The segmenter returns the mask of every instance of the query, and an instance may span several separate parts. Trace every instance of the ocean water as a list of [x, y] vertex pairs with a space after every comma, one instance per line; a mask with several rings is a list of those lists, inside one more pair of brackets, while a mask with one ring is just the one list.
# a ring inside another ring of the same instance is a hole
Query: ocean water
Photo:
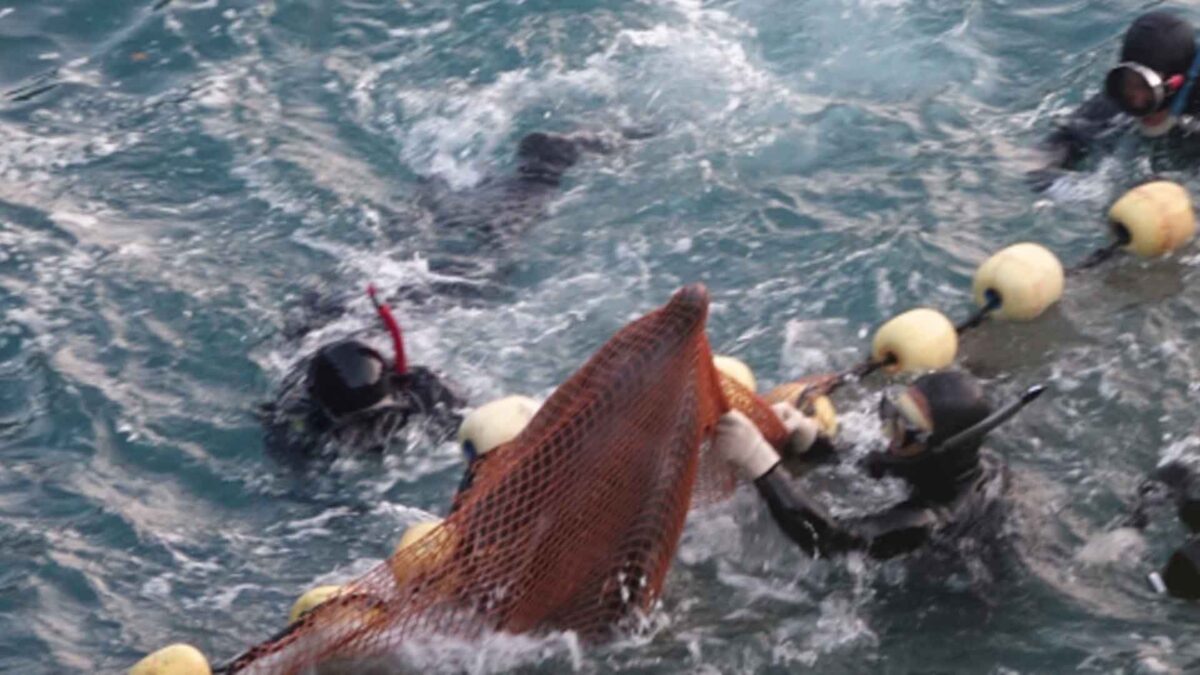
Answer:
[[[0, 0], [0, 672], [115, 672], [170, 641], [193, 642], [218, 662], [276, 631], [301, 590], [361, 573], [388, 554], [406, 524], [444, 511], [462, 469], [458, 450], [413, 426], [381, 457], [344, 452], [335, 462], [300, 463], [267, 451], [255, 412], [303, 356], [330, 339], [353, 334], [386, 346], [361, 287], [409, 288], [394, 299], [413, 360], [447, 374], [475, 404], [508, 392], [546, 396], [620, 325], [665, 301], [680, 284], [704, 281], [714, 298], [708, 331], [715, 348], [749, 361], [765, 384], [854, 364], [880, 321], [919, 304], [965, 317], [973, 267], [1005, 244], [1033, 239], [1076, 261], [1105, 240], [1103, 209], [1125, 189], [1154, 174], [1200, 189], [1195, 169], [1167, 144], [1127, 139], [1042, 195], [1024, 183], [1031, 147], [1054, 119], [1095, 91], [1127, 25], [1147, 3], [1014, 0], [950, 3], [915, 0]], [[778, 533], [751, 492], [692, 515], [651, 632], [610, 646], [583, 651], [566, 635], [533, 640], [494, 635], [482, 645], [426, 644], [409, 656], [427, 672], [933, 672], [1040, 673], [1183, 672], [1197, 667], [1199, 607], [1153, 597], [1142, 580], [1184, 537], [1166, 514], [1142, 536], [1116, 530], [1141, 476], [1167, 457], [1200, 458], [1197, 258], [1194, 250], [1157, 262], [1123, 259], [1070, 281], [1064, 302], [1031, 325], [989, 325], [963, 341], [958, 364], [981, 377], [998, 400], [1042, 380], [1052, 391], [992, 438], [1015, 472], [1007, 547], [954, 568], [855, 559], [807, 560]], [[480, 258], [487, 275], [467, 293], [440, 292], [453, 276], [434, 263], [448, 242], [422, 198], [432, 181], [466, 192], [512, 170], [515, 143], [530, 130], [616, 134], [625, 128], [652, 132], [575, 166], [545, 210], [519, 221]], [[874, 378], [838, 396], [855, 454], [880, 441], [871, 412], [883, 380]], [[887, 484], [828, 496], [840, 510], [895, 493]], [[340, 311], [313, 311], [314, 296]]]

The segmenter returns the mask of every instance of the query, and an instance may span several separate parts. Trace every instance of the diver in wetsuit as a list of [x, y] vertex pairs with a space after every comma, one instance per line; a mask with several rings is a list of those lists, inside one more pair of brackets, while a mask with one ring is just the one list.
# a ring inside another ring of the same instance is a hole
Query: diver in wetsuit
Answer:
[[423, 253], [433, 277], [427, 287], [412, 285], [401, 288], [399, 292], [411, 301], [424, 301], [433, 296], [452, 296], [467, 300], [496, 297], [505, 293], [505, 289], [495, 282], [504, 276], [504, 268], [523, 256], [524, 250], [513, 247], [516, 240], [543, 216], [549, 203], [559, 194], [565, 174], [589, 153], [608, 154], [614, 151], [622, 139], [640, 139], [652, 133], [627, 130], [620, 134], [581, 132], [566, 134], [534, 132], [522, 137], [516, 151], [517, 166], [512, 173], [488, 177], [469, 189], [455, 190], [440, 178], [428, 179], [419, 201], [432, 215], [433, 228], [427, 233], [429, 240]]
[[1190, 536], [1187, 542], [1173, 553], [1160, 572], [1151, 573], [1148, 578], [1153, 588], [1160, 593], [1166, 593], [1179, 598], [1193, 600], [1200, 599], [1200, 478], [1184, 464], [1177, 461], [1158, 467], [1139, 487], [1137, 504], [1130, 524], [1140, 529], [1148, 525], [1148, 511], [1157, 505], [1166, 503], [1173, 506], [1180, 521], [1188, 529]]
[[[879, 412], [891, 442], [885, 452], [872, 452], [866, 459], [866, 469], [873, 478], [892, 476], [903, 479], [911, 489], [907, 500], [866, 517], [836, 518], [815, 498], [799, 491], [782, 467], [781, 457], [749, 420], [738, 412], [727, 413], [719, 422], [714, 448], [756, 487], [782, 531], [808, 554], [825, 556], [858, 549], [876, 558], [887, 558], [914, 551], [936, 537], [953, 537], [972, 531], [997, 511], [1008, 481], [1007, 469], [1000, 459], [981, 448], [984, 434], [1019, 409], [1007, 406], [1003, 420], [993, 414], [977, 381], [959, 372], [942, 372], [923, 376], [904, 391], [883, 395]], [[791, 435], [793, 449], [810, 447], [817, 436], [816, 422], [782, 403], [774, 408]]]
[[446, 438], [456, 428], [461, 418], [457, 412], [466, 402], [429, 369], [408, 364], [399, 327], [387, 305], [376, 301], [373, 287], [371, 297], [392, 338], [395, 356], [391, 362], [376, 350], [357, 340], [343, 340], [321, 347], [311, 358], [288, 377], [276, 402], [263, 406], [262, 415], [267, 426], [267, 440], [270, 447], [287, 452], [311, 452], [320, 448], [327, 440], [336, 439], [340, 445], [379, 452], [394, 434], [406, 426], [414, 416], [425, 416], [437, 437]]
[[615, 148], [615, 141], [603, 135], [584, 132], [569, 134], [534, 132], [522, 137], [516, 150], [517, 166], [512, 174], [490, 177], [468, 190], [453, 190], [441, 179], [433, 179], [427, 185], [420, 201], [432, 212], [436, 231], [444, 235], [457, 230], [470, 237], [474, 245], [503, 246], [511, 238], [521, 233], [543, 213], [547, 203], [558, 193], [565, 173], [579, 162], [586, 152], [608, 154]]
[[1100, 138], [1124, 128], [1131, 119], [1135, 119], [1143, 135], [1150, 137], [1164, 136], [1182, 122], [1200, 112], [1200, 88], [1194, 86], [1200, 71], [1193, 26], [1185, 19], [1169, 11], [1155, 10], [1139, 16], [1125, 33], [1118, 65], [1107, 74], [1104, 91], [1097, 94], [1083, 104], [1043, 141], [1042, 148], [1048, 155], [1047, 167], [1031, 173], [1031, 179], [1042, 188], [1057, 175], [1056, 170], [1069, 168], [1083, 158]]

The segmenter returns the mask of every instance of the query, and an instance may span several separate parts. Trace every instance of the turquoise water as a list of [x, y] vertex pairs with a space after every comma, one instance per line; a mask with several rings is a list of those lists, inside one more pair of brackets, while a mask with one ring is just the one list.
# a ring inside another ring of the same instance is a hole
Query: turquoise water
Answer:
[[[411, 427], [383, 458], [345, 454], [331, 465], [288, 462], [266, 452], [254, 412], [304, 354], [331, 338], [358, 333], [385, 347], [360, 287], [435, 289], [440, 279], [427, 262], [440, 237], [420, 199], [425, 176], [465, 189], [512, 169], [515, 143], [525, 132], [654, 128], [658, 134], [579, 164], [546, 210], [488, 256], [489, 292], [468, 298], [416, 292], [395, 302], [415, 361], [449, 374], [475, 403], [510, 391], [545, 396], [623, 322], [665, 301], [679, 284], [702, 280], [712, 291], [711, 341], [753, 364], [763, 384], [855, 363], [880, 320], [920, 303], [964, 317], [972, 268], [1001, 245], [1032, 238], [1074, 261], [1103, 240], [1102, 209], [1124, 189], [1155, 173], [1200, 190], [1200, 179], [1169, 145], [1127, 141], [1045, 195], [1032, 195], [1022, 180], [1031, 146], [1053, 118], [1095, 90], [1122, 32], [1144, 3], [1039, 1], [939, 3], [918, 0], [570, 1], [0, 0], [0, 641], [0, 672], [114, 672], [169, 641], [191, 641], [219, 661], [277, 630], [296, 594], [315, 583], [344, 580], [387, 555], [405, 524], [443, 510], [462, 469], [457, 451]], [[1165, 515], [1144, 537], [1105, 535], [1124, 513], [1138, 479], [1164, 457], [1199, 455], [1196, 254], [1150, 263], [1127, 260], [1072, 280], [1064, 302], [1033, 325], [991, 325], [965, 341], [959, 359], [1000, 397], [1045, 379], [1053, 392], [993, 438], [1016, 472], [1009, 548], [948, 570], [918, 564], [807, 560], [782, 538], [750, 493], [693, 516], [650, 635], [581, 654], [562, 635], [536, 641], [497, 637], [478, 649], [433, 644], [411, 658], [428, 671], [737, 672], [1153, 672], [1197, 663], [1196, 607], [1152, 597], [1141, 580], [1183, 536]], [[881, 382], [872, 380], [840, 397], [849, 441], [878, 442], [870, 411]], [[832, 471], [838, 509], [894, 495], [896, 487], [854, 484], [849, 467]], [[350, 300], [342, 316], [305, 316], [311, 293]]]

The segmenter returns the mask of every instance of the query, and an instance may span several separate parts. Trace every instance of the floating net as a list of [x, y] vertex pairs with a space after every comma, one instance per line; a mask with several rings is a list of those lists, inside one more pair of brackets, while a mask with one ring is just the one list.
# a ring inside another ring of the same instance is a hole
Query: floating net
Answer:
[[482, 458], [471, 488], [456, 499], [452, 512], [438, 528], [352, 583], [274, 639], [255, 647], [225, 668], [226, 673], [294, 673], [344, 664], [359, 672], [371, 663], [386, 664], [410, 641], [437, 636], [471, 639], [486, 631], [511, 632], [574, 631], [587, 643], [612, 638], [651, 608], [659, 595], [693, 498], [711, 501], [731, 492], [734, 477], [706, 444], [719, 416], [732, 405], [750, 416], [776, 446], [784, 440], [784, 428], [755, 394], [716, 373], [705, 332], [708, 298], [702, 285], [680, 289], [667, 305], [625, 326], [549, 398], [519, 437]]

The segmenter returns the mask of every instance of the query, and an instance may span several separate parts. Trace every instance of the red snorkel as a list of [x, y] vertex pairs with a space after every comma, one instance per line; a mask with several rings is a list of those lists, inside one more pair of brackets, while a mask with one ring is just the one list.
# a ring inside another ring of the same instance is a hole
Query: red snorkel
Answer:
[[402, 333], [398, 323], [387, 304], [379, 301], [376, 289], [373, 284], [369, 284], [367, 291], [368, 295], [391, 336], [395, 355], [394, 364], [394, 370], [399, 375], [404, 375], [407, 371], [407, 364]]

